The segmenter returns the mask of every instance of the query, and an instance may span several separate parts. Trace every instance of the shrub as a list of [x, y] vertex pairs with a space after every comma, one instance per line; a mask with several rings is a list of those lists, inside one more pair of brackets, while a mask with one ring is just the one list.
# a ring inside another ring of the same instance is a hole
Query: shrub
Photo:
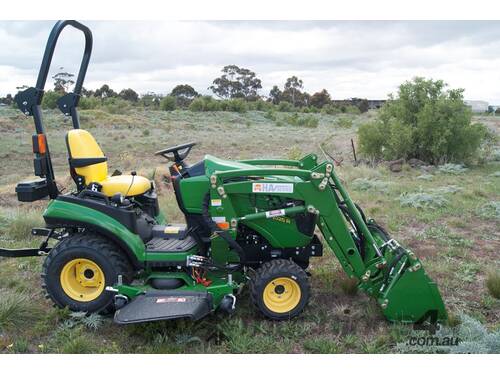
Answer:
[[388, 188], [388, 183], [380, 180], [374, 179], [361, 178], [357, 178], [352, 182], [352, 186], [354, 190], [363, 191], [373, 190], [380, 191], [384, 191]]
[[360, 114], [361, 113], [360, 109], [356, 106], [352, 105], [345, 105], [347, 106], [343, 106], [340, 108], [342, 113], [356, 114]]
[[481, 206], [477, 211], [480, 217], [484, 218], [485, 219], [495, 219], [500, 220], [500, 201], [491, 201]]
[[353, 123], [352, 119], [345, 117], [341, 117], [336, 120], [336, 124], [338, 127], [347, 129], [352, 127]]
[[210, 96], [205, 96], [194, 99], [192, 102], [189, 106], [189, 111], [200, 112], [215, 111], [219, 111], [221, 110], [221, 106], [220, 102], [214, 99]]
[[258, 100], [246, 102], [249, 110], [264, 111], [268, 111], [273, 109], [274, 105], [261, 99], [258, 99]]
[[117, 98], [105, 98], [107, 99], [103, 100], [104, 106], [104, 110], [109, 113], [112, 114], [122, 114], [127, 112], [130, 110], [131, 106], [130, 102], [123, 100], [125, 99]]
[[46, 109], [53, 109], [57, 108], [57, 101], [58, 99], [61, 95], [58, 93], [51, 90], [49, 90], [44, 93], [42, 101], [42, 107]]
[[328, 104], [322, 107], [321, 113], [332, 115], [338, 114], [342, 112], [341, 111], [339, 107], [335, 105], [331, 104]]
[[277, 110], [281, 112], [291, 112], [295, 111], [295, 107], [290, 103], [285, 101], [283, 101], [279, 103]]
[[81, 97], [79, 103], [79, 108], [83, 110], [86, 110], [95, 109], [101, 105], [100, 101], [98, 98], [94, 97]]
[[500, 272], [496, 271], [490, 271], [487, 276], [486, 283], [487, 288], [490, 294], [495, 298], [500, 299]]
[[465, 172], [468, 170], [461, 164], [457, 164], [447, 163], [438, 167], [439, 172], [450, 174], [460, 174]]
[[264, 115], [265, 118], [272, 121], [276, 121], [277, 119], [276, 113], [272, 110], [268, 110], [270, 111], [267, 111]]
[[286, 122], [291, 125], [300, 127], [315, 128], [319, 125], [319, 121], [316, 117], [312, 116], [300, 116], [296, 113], [293, 114], [288, 116], [285, 119]]
[[223, 103], [224, 105], [225, 103], [225, 107], [224, 109], [225, 111], [242, 113], [247, 111], [247, 103], [242, 99], [232, 99], [221, 102], [221, 107]]
[[401, 206], [405, 207], [422, 208], [427, 208], [434, 209], [438, 208], [443, 207], [448, 204], [448, 200], [441, 195], [436, 193], [418, 192], [416, 193], [404, 193], [400, 195], [399, 199]]
[[161, 99], [160, 104], [160, 109], [164, 111], [172, 111], [176, 109], [176, 98], [172, 96], [168, 95]]
[[376, 121], [361, 126], [358, 131], [360, 152], [371, 158], [388, 160], [403, 158], [416, 158], [434, 164], [440, 164], [448, 162], [460, 163], [469, 162], [478, 158], [482, 144], [489, 138], [489, 132], [484, 125], [471, 122], [472, 114], [469, 108], [463, 103], [463, 90], [444, 90], [446, 85], [442, 81], [426, 80], [422, 78], [416, 78], [401, 85], [396, 99], [390, 98], [379, 112]]

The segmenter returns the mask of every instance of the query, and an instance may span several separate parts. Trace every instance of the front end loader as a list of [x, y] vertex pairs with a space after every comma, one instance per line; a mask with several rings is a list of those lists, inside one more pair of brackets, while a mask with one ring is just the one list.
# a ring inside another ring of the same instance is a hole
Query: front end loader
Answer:
[[[36, 180], [18, 184], [16, 189], [19, 201], [28, 202], [49, 198], [49, 203], [43, 215], [46, 227], [33, 229], [32, 234], [45, 237], [40, 246], [33, 249], [0, 249], [0, 256], [44, 256], [42, 286], [56, 306], [84, 312], [115, 312], [114, 320], [121, 324], [181, 318], [199, 319], [218, 310], [230, 313], [235, 309], [237, 295], [247, 283], [254, 306], [267, 318], [278, 320], [290, 319], [300, 314], [308, 303], [311, 291], [307, 270], [311, 257], [322, 257], [324, 246], [332, 250], [348, 276], [358, 281], [358, 288], [375, 298], [388, 320], [402, 322], [445, 321], [446, 311], [436, 284], [430, 279], [416, 255], [401, 245], [373, 220], [366, 218], [360, 207], [353, 203], [335, 171], [334, 162], [326, 154], [322, 162], [314, 153], [297, 160], [266, 159], [230, 161], [208, 155], [198, 163], [188, 164], [186, 160], [195, 142], [163, 149], [155, 154], [168, 159], [174, 194], [186, 221], [182, 224], [170, 224], [159, 206], [154, 183], [134, 173], [108, 175], [107, 158], [91, 134], [80, 128], [77, 108], [92, 48], [92, 33], [87, 27], [76, 21], [58, 21], [50, 34], [36, 86], [19, 93], [15, 99], [22, 112], [34, 118], [36, 134], [32, 137]], [[67, 25], [84, 32], [85, 50], [74, 91], [61, 97], [57, 103], [64, 115], [71, 117], [73, 127], [66, 135], [70, 173], [75, 183], [74, 191], [62, 195], [56, 183], [40, 108], [46, 79], [58, 37]]]

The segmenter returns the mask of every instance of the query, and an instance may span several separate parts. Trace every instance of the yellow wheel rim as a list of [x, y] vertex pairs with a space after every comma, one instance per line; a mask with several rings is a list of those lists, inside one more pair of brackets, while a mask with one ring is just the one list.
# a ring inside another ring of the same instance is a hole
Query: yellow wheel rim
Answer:
[[267, 284], [263, 292], [263, 300], [266, 307], [271, 311], [275, 313], [286, 313], [291, 311], [299, 304], [301, 297], [301, 290], [298, 283], [290, 277], [280, 277], [273, 280]]
[[61, 272], [60, 277], [60, 283], [65, 293], [71, 298], [77, 301], [84, 302], [88, 302], [94, 300], [100, 296], [105, 287], [105, 277], [103, 272], [99, 266], [94, 262], [88, 259], [81, 258], [77, 258], [66, 263]]

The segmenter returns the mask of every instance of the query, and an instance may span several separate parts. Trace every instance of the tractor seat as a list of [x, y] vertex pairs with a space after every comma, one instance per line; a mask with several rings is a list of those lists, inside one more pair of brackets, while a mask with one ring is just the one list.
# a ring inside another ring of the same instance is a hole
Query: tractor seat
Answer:
[[151, 183], [147, 178], [140, 176], [126, 175], [108, 176], [107, 159], [94, 138], [88, 131], [80, 129], [69, 130], [66, 136], [66, 142], [68, 151], [71, 174], [73, 178], [79, 187], [88, 186], [94, 182], [102, 186], [101, 192], [107, 196], [110, 197], [117, 193], [120, 193], [125, 196], [135, 196], [143, 194], [151, 189]]

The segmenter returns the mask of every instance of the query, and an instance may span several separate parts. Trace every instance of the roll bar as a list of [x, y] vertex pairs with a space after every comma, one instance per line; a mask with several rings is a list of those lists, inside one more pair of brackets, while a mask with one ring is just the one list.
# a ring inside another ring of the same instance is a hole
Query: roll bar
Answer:
[[80, 96], [91, 55], [93, 42], [91, 30], [86, 26], [74, 20], [66, 20], [62, 21], [58, 21], [54, 26], [49, 36], [46, 46], [35, 87], [31, 87], [21, 92], [16, 95], [16, 102], [21, 111], [26, 115], [34, 117], [35, 127], [38, 134], [43, 134], [44, 130], [40, 108], [46, 82], [53, 56], [59, 36], [64, 28], [69, 25], [83, 32], [85, 39], [85, 47], [77, 79], [73, 92], [65, 95], [58, 99], [57, 103], [60, 110], [67, 116], [71, 116], [74, 128], [77, 129], [80, 127], [78, 115], [76, 108], [78, 105]]
[[36, 85], [18, 93], [15, 98], [15, 100], [20, 110], [27, 116], [33, 116], [36, 133], [44, 138], [45, 145], [43, 154], [35, 151], [36, 147], [34, 142], [35, 162], [35, 175], [46, 178], [49, 194], [52, 199], [58, 196], [58, 191], [56, 186], [53, 168], [47, 142], [45, 136], [45, 131], [43, 123], [41, 107], [45, 85], [58, 39], [61, 33], [66, 26], [71, 26], [83, 32], [85, 39], [85, 46], [76, 83], [73, 92], [67, 94], [61, 97], [57, 101], [57, 105], [64, 115], [71, 116], [72, 120], [73, 128], [80, 129], [80, 124], [77, 109], [85, 77], [91, 56], [93, 40], [91, 30], [86, 26], [74, 20], [61, 20], [54, 25], [48, 39], [37, 79]]

